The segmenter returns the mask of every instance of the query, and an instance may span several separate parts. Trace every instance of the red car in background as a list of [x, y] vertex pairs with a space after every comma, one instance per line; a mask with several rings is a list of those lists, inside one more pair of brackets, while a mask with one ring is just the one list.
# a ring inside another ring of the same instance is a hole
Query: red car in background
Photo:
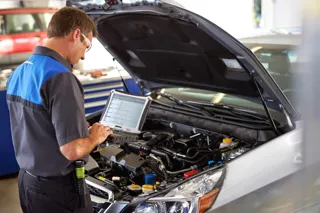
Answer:
[[32, 53], [34, 49], [37, 45], [42, 45], [46, 38], [47, 34], [47, 27], [52, 16], [58, 9], [42, 8], [18, 8], [14, 9], [1, 9], [0, 12], [0, 67], [5, 68], [14, 67], [22, 62], [28, 58]]

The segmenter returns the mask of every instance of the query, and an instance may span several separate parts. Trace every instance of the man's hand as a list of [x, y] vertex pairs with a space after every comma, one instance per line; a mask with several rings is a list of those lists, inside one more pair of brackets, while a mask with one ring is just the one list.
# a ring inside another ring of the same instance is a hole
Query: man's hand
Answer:
[[97, 145], [101, 144], [102, 143], [106, 140], [109, 135], [113, 134], [112, 130], [107, 126], [105, 126], [99, 123], [94, 123], [91, 127], [89, 131], [90, 133], [90, 139]]
[[67, 159], [71, 161], [79, 159], [87, 155], [98, 145], [102, 143], [106, 140], [109, 135], [113, 134], [112, 130], [107, 126], [102, 125], [99, 123], [94, 123], [89, 130], [90, 134], [89, 138], [80, 138], [70, 142], [60, 147], [61, 152]]

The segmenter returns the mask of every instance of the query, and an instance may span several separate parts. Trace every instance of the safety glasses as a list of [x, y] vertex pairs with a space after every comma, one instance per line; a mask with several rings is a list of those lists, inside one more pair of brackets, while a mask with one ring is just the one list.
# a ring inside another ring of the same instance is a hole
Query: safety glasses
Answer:
[[92, 44], [88, 38], [82, 33], [81, 34], [83, 37], [85, 41], [87, 47], [86, 52], [87, 52], [91, 49], [92, 45]]

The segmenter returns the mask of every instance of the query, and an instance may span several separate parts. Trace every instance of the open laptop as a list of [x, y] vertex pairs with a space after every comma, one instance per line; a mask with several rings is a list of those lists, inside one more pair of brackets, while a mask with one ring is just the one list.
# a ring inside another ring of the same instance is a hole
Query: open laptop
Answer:
[[137, 140], [138, 136], [141, 132], [149, 107], [152, 101], [150, 97], [144, 96], [133, 95], [118, 91], [112, 90], [107, 103], [100, 119], [100, 123], [109, 127], [112, 128], [114, 134], [109, 138], [108, 137], [108, 142], [115, 143], [125, 142], [129, 142], [133, 140]]

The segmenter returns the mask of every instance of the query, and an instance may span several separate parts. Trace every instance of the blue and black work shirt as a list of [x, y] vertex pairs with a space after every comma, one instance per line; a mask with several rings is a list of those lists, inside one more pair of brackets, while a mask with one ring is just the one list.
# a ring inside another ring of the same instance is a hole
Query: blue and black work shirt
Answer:
[[8, 81], [7, 88], [7, 101], [10, 114], [10, 119], [13, 143], [17, 160], [20, 168], [26, 170], [35, 175], [46, 177], [51, 176], [59, 176], [67, 174], [74, 170], [74, 166], [72, 162], [65, 158], [60, 151], [60, 147], [76, 139], [80, 138], [89, 137], [89, 134], [85, 118], [84, 105], [84, 95], [82, 86], [78, 79], [72, 73], [72, 66], [60, 55], [56, 52], [46, 47], [38, 46], [35, 50], [34, 54], [30, 57], [13, 72]]

